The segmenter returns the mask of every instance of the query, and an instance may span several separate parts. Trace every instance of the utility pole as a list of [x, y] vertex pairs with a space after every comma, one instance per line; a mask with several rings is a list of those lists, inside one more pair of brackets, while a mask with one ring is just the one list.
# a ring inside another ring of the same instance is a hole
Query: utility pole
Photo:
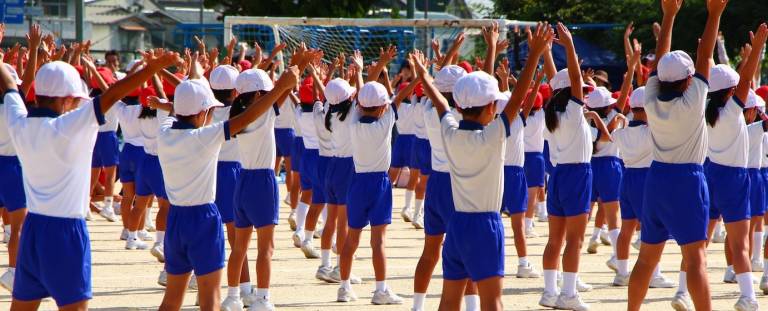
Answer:
[[[78, 43], [84, 41], [84, 0], [75, 0], [75, 18], [76, 40]], [[61, 0], [59, 1], [65, 1]]]

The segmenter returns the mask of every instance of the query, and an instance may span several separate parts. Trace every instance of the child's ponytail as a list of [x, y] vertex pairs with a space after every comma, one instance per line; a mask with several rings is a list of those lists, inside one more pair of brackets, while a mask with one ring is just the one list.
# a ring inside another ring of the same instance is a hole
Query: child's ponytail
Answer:
[[719, 119], [719, 110], [724, 107], [726, 103], [729, 98], [728, 95], [730, 94], [731, 88], [725, 89], [708, 93], [708, 100], [705, 111], [705, 120], [709, 126], [714, 127]]
[[544, 110], [545, 116], [545, 123], [547, 128], [550, 132], [554, 132], [558, 128], [559, 124], [559, 117], [556, 112], [564, 112], [569, 100], [571, 96], [571, 92], [569, 87], [561, 89], [552, 96], [545, 106]]

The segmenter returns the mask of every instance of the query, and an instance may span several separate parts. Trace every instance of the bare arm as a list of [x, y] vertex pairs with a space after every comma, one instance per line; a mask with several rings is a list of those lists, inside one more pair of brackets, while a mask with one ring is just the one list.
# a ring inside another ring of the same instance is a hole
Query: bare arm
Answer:
[[581, 101], [584, 97], [582, 86], [582, 74], [570, 31], [562, 23], [558, 23], [557, 28], [559, 37], [557, 41], [559, 44], [563, 45], [566, 51], [569, 77], [571, 85], [571, 93], [573, 97]]
[[619, 110], [626, 114], [629, 109], [629, 105], [627, 103], [627, 99], [629, 95], [632, 88], [633, 74], [634, 70], [639, 64], [640, 57], [641, 53], [641, 46], [637, 40], [634, 40], [633, 48], [630, 52], [629, 57], [628, 69], [624, 77], [624, 80], [621, 87], [620, 94], [618, 101], [620, 105]]
[[498, 42], [499, 34], [499, 27], [495, 21], [490, 28], [485, 27], [481, 30], [485, 41], [487, 45], [487, 49], [483, 69], [487, 74], [493, 75], [494, 71], [494, 65], [496, 57], [496, 46]]
[[544, 77], [544, 72], [540, 70], [537, 74], [535, 83], [530, 94], [526, 98], [525, 102], [522, 109], [522, 118], [527, 119], [535, 103], [535, 99], [537, 98], [539, 88], [540, 88], [542, 81]]
[[166, 67], [176, 63], [179, 59], [179, 55], [177, 53], [167, 52], [162, 55], [155, 56], [150, 59], [145, 67], [137, 72], [117, 82], [100, 96], [101, 112], [107, 112], [116, 101], [124, 97], [132, 91], [139, 87], [156, 73]]
[[547, 42], [552, 40], [554, 35], [550, 25], [540, 23], [535, 31], [535, 34], [530, 34], [530, 30], [526, 30], [529, 34], [529, 56], [521, 73], [519, 76], [517, 86], [514, 90], [503, 112], [507, 117], [508, 121], [512, 121], [517, 117], [528, 90], [528, 87], [533, 79], [537, 65], [541, 56], [544, 52], [547, 46]]
[[368, 82], [373, 81], [377, 81], [385, 66], [387, 66], [392, 59], [396, 56], [397, 50], [395, 46], [390, 46], [386, 49], [380, 49], [380, 55], [379, 59], [371, 70], [369, 75], [367, 79]]
[[273, 89], [264, 96], [255, 97], [251, 103], [245, 111], [229, 120], [231, 134], [239, 133], [269, 109], [271, 109], [272, 105], [278, 101], [281, 97], [284, 98], [285, 93], [289, 91], [296, 86], [299, 76], [299, 72], [297, 66], [292, 66], [283, 73]]
[[30, 27], [30, 31], [28, 35], [29, 55], [27, 62], [27, 67], [25, 70], [22, 79], [21, 90], [25, 95], [29, 91], [34, 80], [37, 69], [38, 56], [38, 52], [42, 39], [42, 32], [38, 24], [34, 24]]
[[398, 109], [403, 100], [412, 94], [416, 86], [421, 82], [414, 80], [409, 83], [404, 89], [398, 92], [393, 101], [393, 103]]
[[654, 72], [657, 68], [658, 62], [665, 54], [669, 52], [671, 48], [672, 32], [675, 18], [682, 5], [683, 0], [661, 0], [663, 16], [661, 27], [657, 40], [656, 52], [655, 53], [656, 58], [651, 67]]
[[704, 31], [700, 40], [697, 52], [696, 69], [696, 73], [708, 80], [711, 67], [710, 61], [713, 56], [715, 43], [719, 27], [721, 15], [725, 8], [728, 0], [708, 0], [707, 2], [708, 16]]
[[[746, 103], [754, 74], [757, 70], [759, 65], [759, 61], [761, 50], [760, 48], [753, 48], [740, 73], [740, 80], [736, 87], [734, 95], [743, 103]], [[768, 37], [768, 26], [764, 23], [759, 26], [756, 34], [752, 39], [752, 43], [753, 47], [758, 47], [763, 45]]]
[[583, 116], [594, 123], [601, 134], [598, 140], [604, 142], [612, 141], [612, 138], [610, 132], [597, 113], [593, 111], [586, 111]]
[[433, 79], [429, 74], [425, 66], [426, 60], [422, 52], [418, 50], [416, 50], [410, 54], [408, 59], [409, 63], [414, 70], [417, 79], [420, 80], [423, 85], [424, 92], [431, 101], [439, 116], [442, 117], [450, 108], [447, 100], [436, 88], [433, 83]]
[[84, 58], [82, 62], [91, 74], [91, 75], [96, 81], [100, 90], [104, 93], [109, 87], [109, 86], [103, 78], [98, 72], [96, 67], [95, 66], [92, 61], [85, 56], [82, 57]]

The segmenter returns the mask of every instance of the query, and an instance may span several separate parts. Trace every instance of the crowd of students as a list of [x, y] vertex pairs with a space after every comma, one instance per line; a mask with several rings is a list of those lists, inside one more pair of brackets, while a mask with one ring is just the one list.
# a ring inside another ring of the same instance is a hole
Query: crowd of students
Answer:
[[[694, 60], [683, 51], [671, 51], [673, 24], [683, 0], [662, 0], [663, 21], [655, 26], [656, 48], [645, 56], [629, 25], [624, 37], [627, 66], [622, 85], [612, 94], [606, 73], [582, 69], [568, 28], [544, 23], [526, 31], [530, 53], [519, 75], [513, 77], [507, 60], [495, 59], [509, 46], [496, 25], [481, 30], [487, 54], [473, 66], [457, 56], [465, 39], [462, 33], [445, 50], [433, 43], [435, 59], [428, 59], [420, 50], [409, 51], [397, 74], [387, 72], [399, 50], [382, 46], [378, 59], [367, 64], [360, 52], [330, 56], [301, 44], [291, 52], [289, 65], [278, 75], [276, 58], [287, 46], [278, 44], [266, 57], [257, 43], [252, 56], [233, 38], [220, 62], [218, 49], [207, 49], [201, 40], [197, 51], [172, 52], [161, 49], [146, 51], [122, 73], [116, 53], [109, 53], [103, 63], [90, 57], [90, 42], [61, 47], [37, 25], [30, 26], [26, 48], [18, 45], [4, 54], [0, 74], [0, 199], [10, 267], [0, 278], [0, 285], [13, 292], [12, 310], [36, 310], [42, 298], [51, 297], [62, 310], [85, 310], [92, 296], [90, 244], [86, 222], [94, 211], [110, 222], [122, 221], [121, 237], [127, 250], [147, 250], [165, 266], [157, 282], [166, 287], [160, 310], [180, 310], [187, 287], [197, 288], [197, 302], [202, 310], [275, 310], [269, 292], [275, 226], [279, 224], [280, 193], [276, 176], [284, 172], [293, 244], [309, 259], [321, 259], [315, 278], [338, 285], [337, 302], [357, 300], [352, 285], [362, 281], [351, 272], [362, 231], [370, 225], [375, 277], [374, 305], [405, 303], [387, 284], [386, 232], [393, 219], [393, 184], [407, 178], [402, 219], [425, 231], [423, 250], [414, 273], [412, 311], [423, 311], [427, 289], [438, 261], [442, 258], [441, 310], [488, 310], [501, 310], [505, 259], [503, 214], [508, 216], [513, 232], [518, 278], [544, 278], [540, 306], [570, 310], [589, 310], [578, 294], [593, 288], [578, 278], [581, 252], [591, 217], [595, 227], [586, 252], [595, 254], [601, 242], [613, 248], [606, 265], [616, 273], [613, 286], [628, 286], [627, 310], [639, 310], [649, 287], [679, 288], [670, 303], [675, 310], [712, 310], [706, 256], [710, 241], [724, 243], [728, 266], [723, 281], [739, 285], [735, 310], [759, 310], [751, 272], [763, 272], [759, 288], [768, 295], [768, 248], [765, 243], [768, 178], [768, 117], [765, 112], [768, 87], [759, 85], [768, 27], [762, 23], [750, 37], [735, 68], [730, 66], [718, 28], [728, 0], [707, 0], [708, 17]], [[661, 275], [658, 263], [668, 239], [675, 239], [682, 253], [678, 285]], [[528, 257], [526, 238], [536, 237], [534, 215], [550, 227], [540, 271]], [[255, 228], [257, 249], [254, 289], [246, 254]], [[552, 55], [553, 43], [564, 47], [568, 67], [557, 71]], [[635, 266], [629, 264], [630, 244], [640, 250]], [[222, 273], [226, 273], [226, 297], [220, 298]], [[120, 179], [121, 193], [115, 193], [115, 178]], [[713, 65], [716, 45], [721, 64]], [[232, 250], [225, 258], [225, 242]]]

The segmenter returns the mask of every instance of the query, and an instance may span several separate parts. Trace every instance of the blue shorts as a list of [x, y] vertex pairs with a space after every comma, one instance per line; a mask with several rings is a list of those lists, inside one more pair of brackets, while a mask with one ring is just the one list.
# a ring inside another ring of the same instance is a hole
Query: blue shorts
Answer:
[[620, 159], [616, 157], [596, 157], [591, 160], [593, 174], [592, 201], [612, 202], [619, 201], [620, 197], [620, 193], [623, 170], [624, 170], [623, 165]]
[[412, 154], [413, 150], [413, 144], [416, 137], [411, 134], [401, 134], [396, 137], [394, 145], [392, 150], [392, 154], [391, 167], [396, 168], [408, 167], [411, 163]]
[[370, 172], [368, 173], [355, 173], [352, 178], [350, 183], [347, 201], [348, 224], [350, 228], [357, 229], [361, 229], [365, 227], [369, 224], [372, 226], [391, 224], [392, 214], [392, 190], [391, 183], [386, 172]]
[[707, 240], [707, 230], [709, 219], [709, 193], [703, 167], [697, 164], [671, 164], [653, 161], [647, 175], [641, 221], [641, 240], [646, 243], [655, 244], [665, 242], [671, 234], [680, 246], [681, 245]]
[[304, 150], [303, 139], [301, 136], [295, 136], [293, 142], [291, 153], [291, 170], [294, 172], [301, 172], [302, 162], [302, 155]]
[[159, 198], [167, 199], [167, 195], [164, 186], [164, 179], [162, 173], [162, 171], [158, 157], [153, 155], [147, 154], [137, 172], [135, 184], [136, 192], [136, 196], [145, 196], [154, 195]]
[[427, 182], [426, 189], [426, 194], [424, 204], [424, 230], [427, 235], [441, 235], [446, 233], [451, 217], [455, 211], [455, 206], [453, 201], [450, 174], [445, 172], [433, 171]]
[[528, 190], [524, 169], [523, 167], [515, 166], [504, 166], [504, 191], [502, 199], [502, 205], [501, 209], [511, 214], [522, 213], [527, 210]]
[[545, 172], [550, 175], [552, 175], [554, 170], [554, 166], [552, 162], [551, 161], [548, 143], [549, 142], [545, 140], [544, 142], [543, 155], [545, 163]]
[[349, 186], [354, 173], [354, 163], [352, 157], [346, 157], [342, 158], [334, 157], [329, 160], [326, 176], [326, 183], [325, 187], [327, 196], [326, 200], [328, 204], [337, 205], [346, 205]]
[[229, 223], [234, 221], [234, 196], [236, 184], [241, 171], [241, 166], [239, 162], [229, 161], [221, 161], [217, 163], [217, 168], [216, 191], [215, 204], [219, 211], [220, 216], [223, 223]]
[[145, 154], [143, 147], [135, 146], [126, 142], [123, 147], [123, 149], [120, 154], [119, 165], [119, 178], [122, 183], [130, 183], [135, 182], [138, 169], [143, 161]]
[[468, 278], [476, 282], [492, 277], [504, 277], [504, 229], [499, 212], [468, 213], [456, 211], [450, 221], [442, 254], [443, 278], [447, 280], [462, 280]]
[[311, 200], [312, 204], [323, 204], [327, 203], [327, 189], [326, 187], [327, 183], [326, 181], [328, 165], [332, 158], [324, 156], [318, 156], [316, 166], [314, 180], [312, 180], [312, 196]]
[[278, 224], [279, 200], [279, 193], [274, 171], [271, 169], [258, 169], [254, 170], [246, 169], [242, 169], [235, 188], [234, 199], [234, 219], [236, 228], [246, 228], [252, 226], [256, 228]]
[[766, 205], [765, 180], [762, 174], [759, 169], [755, 168], [749, 168], [748, 172], [750, 179], [750, 217], [763, 216], [766, 211]]
[[300, 184], [301, 191], [308, 190], [313, 190], [313, 188], [317, 183], [318, 176], [317, 176], [319, 156], [319, 149], [303, 149], [301, 156]]
[[92, 298], [91, 275], [91, 252], [89, 236], [84, 219], [64, 218], [46, 216], [38, 214], [28, 213], [25, 219], [19, 245], [13, 291], [13, 298], [23, 301], [33, 301], [52, 296], [58, 306], [64, 306]]
[[524, 165], [526, 181], [528, 187], [543, 187], [545, 184], [545, 164], [544, 157], [543, 153], [537, 152], [526, 152], [525, 155]]
[[166, 272], [173, 275], [184, 274], [194, 270], [194, 275], [201, 276], [222, 269], [225, 264], [225, 254], [224, 250], [225, 238], [218, 209], [213, 203], [191, 206], [179, 206], [171, 205], [167, 218], [167, 229], [164, 241], [165, 265]]
[[412, 160], [411, 167], [419, 170], [421, 175], [429, 175], [432, 170], [431, 161], [431, 147], [428, 139], [423, 139], [416, 137], [413, 143]]
[[644, 201], [645, 181], [647, 176], [648, 168], [627, 168], [624, 173], [621, 185], [621, 195], [620, 202], [621, 218], [628, 220], [636, 220], [641, 219], [643, 202]]
[[726, 166], [709, 161], [704, 166], [710, 204], [709, 207], [709, 219], [718, 219], [721, 215], [724, 222], [727, 223], [750, 219], [750, 179], [746, 168]]
[[760, 171], [762, 173], [765, 189], [766, 197], [766, 201], [767, 207], [768, 209], [768, 168], [761, 168]]
[[590, 163], [580, 163], [578, 164], [558, 164], [557, 168], [550, 177], [550, 180], [547, 191], [547, 210], [550, 215], [565, 217], [581, 215], [590, 211], [593, 176]]
[[108, 167], [115, 166], [119, 163], [119, 146], [115, 130], [106, 132], [98, 132], [97, 140], [94, 146], [92, 157], [92, 168]]
[[291, 157], [293, 147], [295, 140], [294, 130], [291, 128], [275, 128], [274, 130], [276, 145], [276, 153], [278, 157]]
[[19, 161], [16, 156], [0, 156], [0, 202], [0, 206], [4, 207], [10, 212], [26, 207], [26, 199], [23, 181], [22, 169]]

